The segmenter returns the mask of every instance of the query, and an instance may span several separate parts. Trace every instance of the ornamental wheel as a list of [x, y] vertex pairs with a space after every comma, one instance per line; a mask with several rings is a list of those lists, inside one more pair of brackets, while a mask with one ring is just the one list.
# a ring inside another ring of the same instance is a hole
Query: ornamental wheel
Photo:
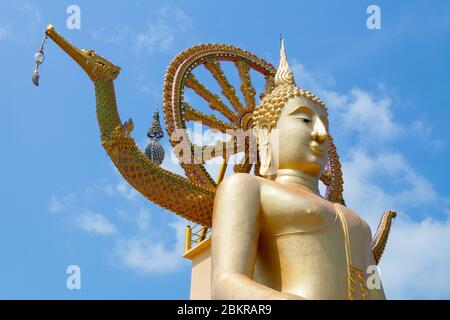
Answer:
[[[252, 114], [260, 99], [273, 89], [276, 68], [271, 64], [249, 52], [233, 46], [220, 44], [202, 44], [190, 48], [177, 55], [170, 63], [164, 79], [164, 116], [168, 135], [180, 164], [189, 180], [214, 189], [224, 176], [230, 158], [238, 153], [243, 153], [241, 161], [233, 166], [233, 171], [249, 173], [254, 165], [249, 154], [249, 143], [244, 143], [235, 136], [229, 134], [229, 132], [248, 132], [252, 124]], [[339, 162], [332, 139], [330, 137], [330, 154], [326, 173], [321, 179], [327, 187], [326, 197], [331, 201], [343, 203], [342, 194], [342, 178]], [[207, 162], [215, 159], [222, 163], [215, 180], [205, 166]], [[196, 138], [206, 131], [219, 134], [220, 138], [208, 143], [198, 142]], [[200, 132], [193, 132], [194, 124], [200, 125]], [[181, 141], [188, 148], [177, 149]]]
[[[243, 162], [234, 166], [234, 172], [250, 172], [252, 165], [245, 157], [248, 153], [248, 145], [244, 145], [244, 151], [238, 144], [235, 137], [228, 135], [236, 129], [250, 130], [253, 111], [261, 95], [272, 89], [274, 75], [276, 71], [273, 65], [248, 52], [232, 46], [217, 44], [206, 44], [195, 46], [180, 53], [170, 64], [166, 73], [164, 85], [164, 114], [168, 133], [174, 148], [181, 140], [173, 139], [175, 133], [191, 129], [192, 122], [201, 123], [202, 131], [211, 130], [210, 132], [222, 133], [222, 139], [217, 139], [211, 144], [199, 143], [192, 138], [192, 133], [183, 137], [184, 143], [189, 143], [191, 153], [187, 155], [183, 152], [175, 152], [188, 179], [206, 186], [215, 188], [222, 178], [228, 164], [227, 159], [238, 152], [244, 152]], [[205, 163], [215, 158], [221, 158], [222, 164], [218, 179], [213, 179], [205, 167]], [[263, 83], [263, 92], [257, 92], [251, 78], [259, 78], [259, 84]]]

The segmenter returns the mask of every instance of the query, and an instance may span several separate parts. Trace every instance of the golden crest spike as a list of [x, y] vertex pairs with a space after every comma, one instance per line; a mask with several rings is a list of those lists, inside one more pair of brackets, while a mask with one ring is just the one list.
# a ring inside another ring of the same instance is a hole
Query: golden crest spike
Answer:
[[287, 60], [285, 49], [284, 40], [282, 36], [281, 38], [280, 51], [280, 62], [275, 77], [275, 86], [284, 85], [295, 85], [295, 81], [291, 70]]
[[280, 60], [279, 69], [282, 68], [288, 68], [289, 70], [289, 65], [287, 59], [285, 50], [284, 39], [285, 38], [281, 37], [280, 48]]

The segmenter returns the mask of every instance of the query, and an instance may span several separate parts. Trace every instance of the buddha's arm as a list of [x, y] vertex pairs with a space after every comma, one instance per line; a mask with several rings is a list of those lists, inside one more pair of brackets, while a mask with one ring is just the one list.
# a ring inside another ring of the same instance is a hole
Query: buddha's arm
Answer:
[[220, 185], [216, 193], [213, 215], [212, 248], [212, 277], [211, 289], [213, 299], [301, 299], [297, 296], [279, 292], [255, 282], [252, 278], [256, 258], [259, 232], [260, 197], [259, 184], [254, 177], [244, 174], [236, 174], [224, 180]]

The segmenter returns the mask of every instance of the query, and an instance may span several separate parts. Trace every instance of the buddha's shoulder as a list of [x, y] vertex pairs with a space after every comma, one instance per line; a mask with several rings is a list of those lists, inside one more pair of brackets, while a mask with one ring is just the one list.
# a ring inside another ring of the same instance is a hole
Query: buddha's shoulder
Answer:
[[[271, 199], [271, 195], [289, 192], [289, 188], [287, 188], [281, 184], [269, 179], [262, 177], [250, 174], [244, 173], [236, 173], [226, 177], [219, 185], [217, 192], [219, 194], [225, 193], [231, 195], [233, 194], [240, 195], [244, 194], [249, 197], [258, 196], [263, 199], [267, 197]], [[298, 197], [302, 195], [297, 194]]]
[[371, 229], [369, 225], [365, 219], [353, 209], [343, 205], [340, 205], [341, 209], [344, 213], [347, 219], [355, 224], [357, 224], [365, 230], [366, 230], [369, 235], [371, 235]]
[[262, 185], [266, 183], [264, 178], [257, 176], [245, 173], [235, 173], [235, 174], [225, 177], [223, 181], [220, 184], [218, 188], [218, 192], [240, 192], [245, 191], [246, 194], [254, 192], [259, 193]]
[[220, 183], [219, 187], [226, 187], [243, 185], [246, 186], [252, 186], [256, 187], [260, 185], [264, 179], [264, 178], [246, 173], [236, 173], [229, 176], [225, 177], [221, 183]]

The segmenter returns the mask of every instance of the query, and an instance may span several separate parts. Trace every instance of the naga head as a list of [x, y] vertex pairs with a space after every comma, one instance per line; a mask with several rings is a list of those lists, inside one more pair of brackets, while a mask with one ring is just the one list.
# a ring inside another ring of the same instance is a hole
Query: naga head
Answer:
[[120, 70], [120, 67], [116, 66], [106, 59], [102, 57], [92, 50], [79, 49], [68, 41], [54, 29], [53, 25], [49, 24], [46, 29], [46, 35], [49, 37], [69, 55], [72, 59], [76, 61], [81, 68], [86, 72], [92, 81], [107, 80], [115, 80], [119, 74]]

